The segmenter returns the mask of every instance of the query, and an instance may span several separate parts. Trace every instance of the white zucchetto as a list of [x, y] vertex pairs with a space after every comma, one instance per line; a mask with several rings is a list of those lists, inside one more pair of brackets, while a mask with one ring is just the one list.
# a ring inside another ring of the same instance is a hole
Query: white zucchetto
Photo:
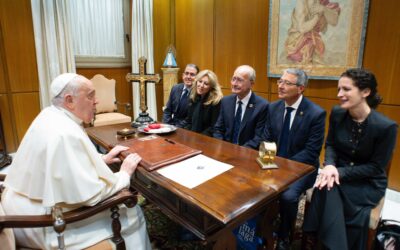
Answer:
[[50, 89], [51, 89], [51, 98], [53, 98], [60, 94], [61, 92], [65, 87], [71, 80], [80, 75], [73, 73], [64, 73], [58, 76], [52, 81]]

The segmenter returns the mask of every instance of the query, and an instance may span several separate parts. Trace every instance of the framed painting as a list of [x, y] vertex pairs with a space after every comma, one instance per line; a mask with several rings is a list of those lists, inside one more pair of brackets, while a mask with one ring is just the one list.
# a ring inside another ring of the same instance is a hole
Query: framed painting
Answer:
[[364, 44], [368, 13], [369, 0], [270, 0], [268, 56], [268, 77], [279, 77], [284, 69], [289, 68], [301, 68], [306, 71], [311, 79], [338, 79], [341, 73], [348, 68], [355, 67], [361, 67], [362, 63]]

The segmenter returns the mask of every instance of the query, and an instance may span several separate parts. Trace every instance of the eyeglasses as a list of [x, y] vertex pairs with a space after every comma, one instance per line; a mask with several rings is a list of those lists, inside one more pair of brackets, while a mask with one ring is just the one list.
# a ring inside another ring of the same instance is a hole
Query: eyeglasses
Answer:
[[186, 76], [187, 76], [191, 75], [189, 76], [194, 77], [196, 76], [196, 73], [188, 72], [184, 72], [185, 77]]
[[236, 82], [234, 81], [241, 83], [245, 81], [245, 79], [234, 76], [233, 78], [232, 76], [231, 82]]
[[296, 83], [293, 83], [289, 81], [283, 79], [279, 79], [277, 82], [277, 85], [284, 84], [282, 85], [291, 86], [300, 86]]

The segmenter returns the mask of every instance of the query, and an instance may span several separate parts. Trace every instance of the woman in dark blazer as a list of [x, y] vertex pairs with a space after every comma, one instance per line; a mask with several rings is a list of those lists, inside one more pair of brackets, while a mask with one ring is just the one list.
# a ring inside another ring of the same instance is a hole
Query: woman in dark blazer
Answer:
[[372, 208], [376, 206], [385, 193], [387, 186], [386, 168], [392, 156], [396, 140], [397, 128], [396, 123], [375, 110], [382, 99], [377, 93], [377, 83], [374, 75], [370, 72], [363, 69], [349, 69], [341, 75], [338, 84], [338, 97], [341, 105], [333, 107], [330, 117], [329, 130], [325, 145], [325, 162], [317, 178], [310, 207], [306, 214], [303, 228], [305, 232], [313, 232], [327, 249], [366, 249], [370, 212]]
[[220, 101], [223, 96], [217, 77], [214, 72], [208, 70], [204, 70], [199, 72], [195, 79], [194, 86], [191, 91], [190, 96], [190, 102], [188, 110], [188, 115], [186, 119], [187, 124], [185, 128], [190, 130], [210, 136], [212, 136], [213, 132], [213, 128], [216, 121], [218, 117], [220, 108]]

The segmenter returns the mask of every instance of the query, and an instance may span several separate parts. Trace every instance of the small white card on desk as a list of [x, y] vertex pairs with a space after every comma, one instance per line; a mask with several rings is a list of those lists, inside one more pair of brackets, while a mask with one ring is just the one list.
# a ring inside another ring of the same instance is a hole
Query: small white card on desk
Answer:
[[190, 189], [195, 187], [234, 167], [233, 166], [213, 159], [206, 156], [202, 154], [195, 156], [177, 163], [167, 166], [158, 170], [160, 174]]

